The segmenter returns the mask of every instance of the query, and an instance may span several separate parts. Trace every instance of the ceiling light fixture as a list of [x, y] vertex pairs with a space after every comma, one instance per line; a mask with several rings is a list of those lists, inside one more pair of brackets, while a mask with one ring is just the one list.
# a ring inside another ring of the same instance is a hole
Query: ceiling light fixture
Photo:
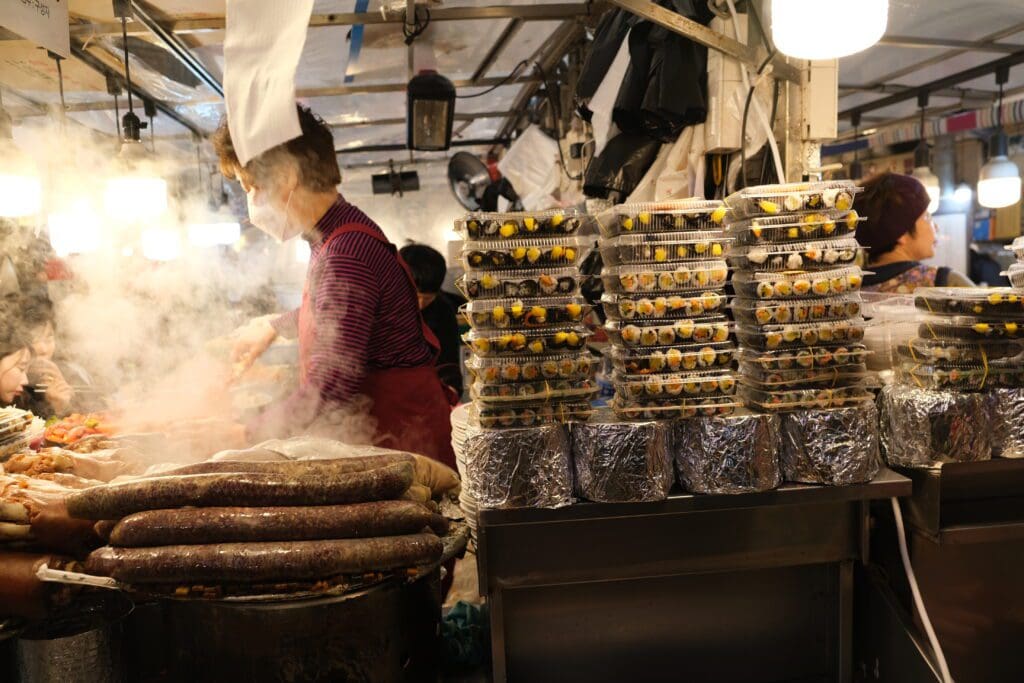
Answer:
[[[771, 0], [771, 33], [774, 44], [782, 54], [799, 59], [817, 60], [834, 59], [854, 54], [872, 46], [883, 36], [887, 26], [889, 0]], [[821, 30], [822, 26], [838, 26], [837, 30]]]
[[432, 151], [443, 151], [450, 149], [453, 127], [456, 94], [454, 86], [448, 78], [432, 70], [425, 70], [413, 77], [409, 82], [407, 88], [407, 146], [409, 150]]
[[924, 185], [930, 200], [928, 207], [928, 212], [934, 214], [939, 206], [941, 195], [941, 187], [939, 179], [930, 168], [930, 156], [926, 131], [926, 110], [929, 99], [929, 93], [924, 92], [919, 94], [918, 101], [920, 112], [920, 137], [918, 145], [915, 151], [915, 166], [912, 175]]
[[1009, 77], [1009, 67], [1002, 67], [996, 71], [996, 78], [999, 89], [999, 94], [996, 117], [997, 131], [990, 141], [989, 160], [981, 169], [977, 189], [979, 204], [987, 208], [1002, 208], [1018, 203], [1021, 198], [1021, 180], [1020, 171], [1016, 164], [1008, 158], [1008, 139], [1003, 129], [1002, 113], [1004, 92], [1004, 86]]

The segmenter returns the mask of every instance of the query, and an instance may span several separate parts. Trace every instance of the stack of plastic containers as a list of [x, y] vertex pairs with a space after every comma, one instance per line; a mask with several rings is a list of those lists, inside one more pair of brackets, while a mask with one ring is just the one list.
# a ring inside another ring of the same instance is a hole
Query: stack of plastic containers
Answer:
[[729, 256], [736, 296], [732, 305], [740, 347], [740, 397], [752, 408], [770, 411], [841, 407], [872, 399], [864, 387], [866, 349], [862, 344], [865, 326], [859, 293], [863, 277], [859, 265], [862, 250], [853, 236], [860, 218], [851, 207], [857, 188], [848, 181], [750, 187], [725, 199], [729, 209], [726, 232], [734, 240]]
[[474, 354], [466, 364], [473, 378], [470, 388], [476, 421], [483, 427], [525, 427], [588, 417], [591, 411], [589, 402], [596, 390], [594, 378], [596, 363], [585, 347], [590, 334], [583, 320], [591, 310], [579, 292], [581, 251], [586, 242], [577, 236], [585, 218], [576, 212], [563, 210], [532, 213], [470, 214], [455, 225], [465, 240], [462, 255], [465, 272], [458, 285], [469, 300], [462, 310], [473, 328], [464, 338]]
[[726, 211], [721, 202], [698, 200], [617, 206], [600, 220], [604, 289], [602, 303], [607, 317], [606, 330], [612, 343], [610, 355], [615, 371], [613, 379], [616, 394], [611, 406], [619, 419], [641, 420], [727, 414], [736, 408], [735, 348], [731, 323], [726, 316], [728, 267], [724, 258], [728, 243], [721, 229]]
[[1015, 255], [1017, 262], [1011, 265], [1003, 275], [1009, 279], [1012, 287], [1019, 289], [1024, 289], [1024, 237], [1017, 237], [1013, 242], [1009, 248]]

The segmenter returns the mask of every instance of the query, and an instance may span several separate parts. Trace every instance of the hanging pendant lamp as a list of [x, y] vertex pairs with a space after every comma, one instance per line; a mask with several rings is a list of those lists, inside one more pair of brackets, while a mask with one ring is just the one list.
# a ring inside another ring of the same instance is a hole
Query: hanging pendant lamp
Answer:
[[1021, 198], [1021, 181], [1020, 170], [1015, 163], [1008, 158], [1008, 139], [1003, 129], [1002, 112], [1004, 92], [1004, 86], [1009, 76], [1009, 67], [1004, 67], [996, 71], [997, 83], [999, 87], [999, 94], [997, 112], [997, 132], [990, 141], [990, 158], [980, 171], [977, 191], [979, 205], [988, 208], [1003, 208], [1018, 203]]
[[889, 0], [771, 0], [771, 33], [774, 44], [781, 53], [794, 58], [813, 60], [835, 59], [857, 53], [877, 43], [886, 30], [889, 6]]

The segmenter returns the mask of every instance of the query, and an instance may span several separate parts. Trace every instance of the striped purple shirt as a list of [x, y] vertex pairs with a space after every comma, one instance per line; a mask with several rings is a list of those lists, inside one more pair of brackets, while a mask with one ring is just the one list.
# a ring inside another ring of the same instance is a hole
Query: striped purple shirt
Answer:
[[[306, 277], [316, 328], [316, 338], [312, 348], [307, 350], [308, 378], [292, 395], [267, 409], [249, 428], [255, 437], [279, 435], [282, 431], [295, 432], [309, 425], [325, 408], [342, 404], [357, 394], [368, 371], [391, 368], [429, 367], [433, 365], [435, 352], [424, 336], [415, 288], [398, 259], [394, 247], [362, 233], [346, 233], [325, 244], [335, 230], [346, 224], [360, 223], [383, 235], [381, 229], [359, 209], [347, 203], [339, 193], [337, 200], [318, 222], [310, 241], [311, 255]], [[273, 324], [282, 336], [294, 338], [298, 333], [298, 310], [281, 315]]]

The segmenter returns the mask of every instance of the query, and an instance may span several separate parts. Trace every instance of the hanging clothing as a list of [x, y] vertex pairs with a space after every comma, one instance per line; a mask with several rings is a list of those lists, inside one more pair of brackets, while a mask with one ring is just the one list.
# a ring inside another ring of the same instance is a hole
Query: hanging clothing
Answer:
[[[379, 227], [340, 196], [318, 223], [310, 240], [311, 254], [301, 308], [277, 319], [274, 325], [282, 336], [299, 338], [300, 386], [290, 397], [266, 410], [250, 426], [250, 433], [266, 439], [283, 431], [300, 432], [322, 415], [362, 394], [372, 400], [370, 415], [376, 419], [376, 445], [423, 454], [455, 467], [450, 438], [450, 403], [434, 368], [439, 345], [420, 315], [415, 286], [405, 264]], [[345, 441], [345, 433], [336, 436]]]

